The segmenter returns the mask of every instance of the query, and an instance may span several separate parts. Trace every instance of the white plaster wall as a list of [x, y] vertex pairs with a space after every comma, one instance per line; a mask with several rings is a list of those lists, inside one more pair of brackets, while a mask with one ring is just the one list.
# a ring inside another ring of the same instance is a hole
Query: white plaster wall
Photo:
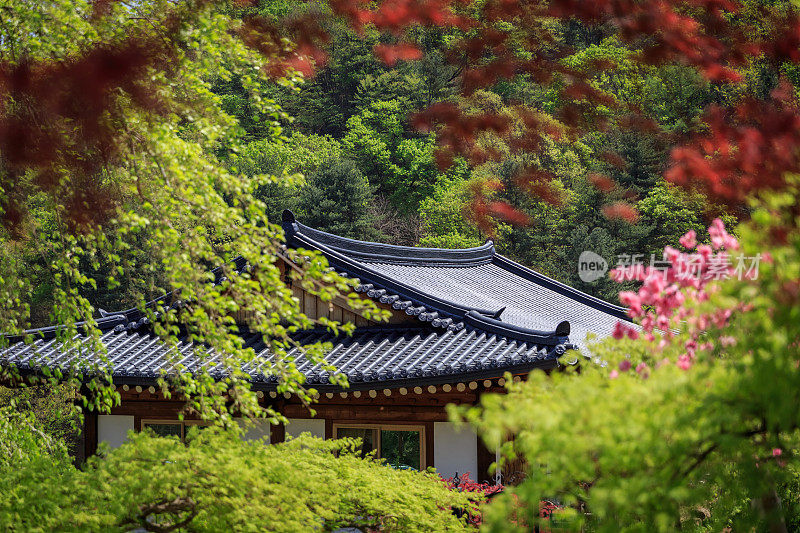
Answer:
[[255, 440], [263, 438], [266, 438], [266, 443], [269, 444], [270, 430], [271, 425], [267, 420], [259, 419], [254, 420], [245, 426], [245, 422], [241, 419], [237, 419], [237, 422], [244, 427], [246, 427], [246, 431], [244, 435], [244, 440]]
[[458, 432], [450, 422], [434, 422], [434, 465], [440, 475], [446, 478], [454, 476], [457, 472], [460, 476], [468, 471], [473, 481], [476, 477], [478, 468], [477, 463], [477, 437], [470, 427], [462, 427]]
[[321, 438], [325, 438], [325, 419], [288, 419], [289, 422], [286, 426], [285, 432], [287, 437], [296, 437], [305, 432], [309, 432], [313, 435]]
[[111, 448], [118, 448], [127, 438], [127, 432], [134, 429], [134, 417], [125, 415], [98, 415], [98, 443], [106, 441]]

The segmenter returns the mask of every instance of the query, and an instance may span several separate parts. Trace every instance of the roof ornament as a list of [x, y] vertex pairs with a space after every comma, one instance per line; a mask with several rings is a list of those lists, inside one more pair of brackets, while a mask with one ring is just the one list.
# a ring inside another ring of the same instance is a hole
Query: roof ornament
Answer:
[[543, 346], [555, 346], [563, 343], [566, 336], [561, 334], [565, 331], [569, 332], [569, 323], [565, 321], [559, 324], [558, 328], [554, 331], [545, 331], [535, 330], [515, 325], [495, 319], [488, 315], [484, 315], [474, 310], [471, 310], [464, 315], [464, 321], [469, 325], [477, 328], [483, 331], [500, 335], [525, 342], [534, 343]]
[[492, 316], [492, 318], [499, 320], [502, 314], [506, 309], [506, 307], [504, 306], [495, 312]]
[[298, 230], [298, 224], [295, 217], [294, 213], [289, 209], [285, 209], [282, 213], [281, 218], [281, 225], [284, 231], [286, 238], [286, 243], [288, 244]]
[[296, 219], [294, 213], [290, 210], [289, 209], [285, 209], [282, 213], [282, 223], [295, 223]]
[[569, 336], [571, 329], [570, 323], [567, 321], [561, 321], [557, 326], [555, 332], [556, 336], [565, 337]]

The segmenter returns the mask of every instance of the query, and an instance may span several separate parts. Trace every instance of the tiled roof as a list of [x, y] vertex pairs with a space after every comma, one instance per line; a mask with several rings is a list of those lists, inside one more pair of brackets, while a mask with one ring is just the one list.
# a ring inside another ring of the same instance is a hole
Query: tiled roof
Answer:
[[363, 242], [328, 234], [300, 224], [287, 211], [284, 218], [284, 227], [290, 242], [295, 246], [317, 249], [323, 252], [336, 269], [361, 280], [358, 290], [416, 316], [437, 326], [456, 329], [462, 326], [464, 315], [472, 309], [484, 317], [494, 317], [521, 334], [555, 330], [561, 323], [568, 322], [569, 336], [571, 342], [584, 349], [588, 334], [601, 338], [609, 336], [618, 320], [628, 320], [624, 308], [610, 304], [540, 274], [496, 253], [491, 241], [480, 247], [463, 250], [453, 250], [406, 247]]
[[[548, 278], [497, 254], [491, 242], [465, 251], [403, 247], [351, 240], [321, 232], [298, 223], [291, 212], [285, 212], [283, 223], [289, 247], [320, 250], [335, 270], [359, 280], [357, 291], [418, 319], [405, 326], [358, 327], [352, 337], [335, 337], [322, 329], [299, 333], [296, 340], [301, 343], [330, 342], [333, 346], [326, 359], [344, 373], [355, 389], [415, 382], [442, 382], [557, 365], [557, 357], [573, 346], [585, 349], [584, 340], [588, 332], [601, 337], [608, 336], [617, 320], [626, 319], [624, 309], [607, 303]], [[117, 313], [103, 313], [98, 322], [115, 380], [126, 382], [153, 380], [163, 372], [174, 371], [176, 361], [188, 371], [196, 370], [201, 363], [191, 344], [180, 343], [178, 359], [169, 358], [165, 343], [151, 335], [147, 319], [134, 309]], [[14, 338], [10, 347], [0, 353], [0, 365], [14, 364], [22, 370], [32, 372], [45, 365], [69, 370], [77, 360], [76, 349], [65, 351], [55, 341], [55, 327], [32, 332], [40, 339], [30, 346]], [[306, 361], [302, 353], [296, 349], [289, 353], [310, 383], [323, 388], [329, 385], [329, 376]], [[244, 342], [260, 353], [262, 364], [269, 365], [270, 357], [260, 335], [248, 335]], [[258, 384], [268, 387], [276, 385], [262, 368], [244, 368]], [[223, 364], [212, 355], [203, 362], [212, 374], [224, 374]], [[94, 356], [85, 347], [78, 370], [88, 371]], [[170, 295], [151, 304], [163, 306]], [[246, 268], [243, 260], [237, 260], [237, 267]]]
[[[422, 326], [416, 327], [381, 326], [358, 328], [353, 336], [336, 336], [325, 330], [308, 330], [297, 335], [294, 340], [303, 345], [319, 342], [331, 343], [326, 359], [347, 377], [352, 389], [395, 386], [411, 383], [445, 383], [499, 375], [506, 371], [524, 372], [536, 368], [548, 368], [556, 366], [556, 358], [565, 352], [564, 338], [545, 339], [544, 343], [536, 344], [506, 338], [498, 334], [467, 327], [455, 332]], [[52, 334], [49, 339], [39, 339], [29, 346], [19, 341], [0, 353], [0, 359], [4, 365], [14, 364], [23, 372], [34, 372], [44, 365], [55, 368], [91, 371], [92, 364], [109, 365], [117, 383], [148, 383], [179, 364], [188, 372], [197, 371], [202, 363], [215, 378], [224, 375], [224, 367], [212, 352], [201, 361], [190, 343], [180, 342], [171, 358], [166, 345], [146, 328], [121, 329], [109, 322], [99, 324], [104, 330], [101, 340], [107, 348], [107, 363], [92, 355], [86, 339], [72, 351], [65, 351]], [[293, 359], [299, 370], [306, 375], [308, 383], [323, 389], [331, 387], [328, 374], [305, 358], [301, 350], [294, 348], [286, 354]], [[259, 333], [245, 336], [245, 345], [254, 349], [263, 365], [269, 366], [272, 358]], [[277, 382], [263, 366], [257, 367], [244, 367], [255, 383], [266, 388], [274, 387]], [[77, 353], [83, 351], [78, 363]]]

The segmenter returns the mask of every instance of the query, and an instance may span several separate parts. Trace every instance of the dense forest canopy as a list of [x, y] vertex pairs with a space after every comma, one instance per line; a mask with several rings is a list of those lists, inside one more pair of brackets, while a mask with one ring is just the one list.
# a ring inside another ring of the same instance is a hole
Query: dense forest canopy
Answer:
[[[231, 36], [194, 45], [180, 24], [190, 24], [207, 2], [175, 7], [168, 1], [127, 8], [116, 2], [96, 2], [82, 11], [68, 1], [61, 6], [76, 23], [99, 34], [57, 52], [66, 58], [106, 39], [114, 45], [59, 69], [42, 64], [31, 85], [12, 89], [34, 100], [60, 75], [61, 93], [47, 96], [47, 107], [83, 134], [71, 139], [56, 123], [36, 132], [23, 124], [33, 111], [23, 108], [6, 127], [6, 142], [41, 144], [47, 138], [51, 151], [71, 156], [21, 153], [7, 163], [9, 177], [28, 175], [5, 188], [4, 220], [14, 243], [31, 244], [31, 221], [46, 218], [52, 209], [43, 195], [26, 197], [30, 186], [50, 191], [55, 163], [78, 170], [86, 184], [60, 205], [67, 215], [61, 222], [85, 230], [97, 223], [108, 229], [113, 206], [129, 201], [130, 192], [111, 177], [110, 163], [128, 157], [130, 148], [109, 133], [115, 125], [100, 115], [130, 107], [160, 116], [170, 112], [177, 120], [175, 133], [186, 141], [199, 141], [225, 172], [245, 178], [273, 223], [284, 208], [292, 208], [305, 223], [350, 237], [401, 244], [441, 247], [475, 246], [491, 237], [504, 254], [568, 284], [616, 303], [616, 287], [608, 279], [586, 284], [577, 275], [578, 255], [590, 249], [611, 262], [636, 253], [648, 258], [691, 228], [700, 233], [713, 217], [723, 215], [728, 223], [747, 215], [745, 210], [720, 204], [700, 191], [683, 192], [663, 180], [672, 149], [691, 135], [705, 132], [704, 112], [710, 105], [728, 109], [750, 98], [768, 96], [782, 75], [791, 78], [794, 71], [764, 57], [744, 63], [737, 72], [742, 81], [709, 78], [682, 60], [649, 61], [646, 37], [629, 38], [614, 21], [585, 20], [584, 15], [545, 18], [546, 13], [501, 13], [486, 23], [493, 1], [455, 8], [448, 24], [417, 24], [397, 29], [376, 23], [354, 26], [341, 2], [260, 2], [248, 7], [222, 7], [213, 23], [220, 32], [221, 16], [230, 17], [245, 44], [279, 58], [285, 51], [269, 42], [282, 27], [301, 44], [287, 62], [301, 71], [276, 83], [235, 65], [245, 59], [213, 50]], [[92, 306], [113, 309], [130, 307], [142, 296], [149, 301], [171, 285], [163, 270], [125, 258], [125, 276], [107, 276], [112, 265], [96, 265], [86, 256], [77, 270], [95, 279], [99, 286], [76, 282]], [[28, 272], [32, 294], [19, 304], [31, 306], [31, 325], [40, 326], [59, 321], [53, 310], [54, 283], [49, 263], [60, 252], [33, 245], [18, 248], [12, 259]], [[419, 127], [437, 107], [451, 106], [459, 120], [474, 119], [467, 153], [452, 150], [434, 130]], [[153, 67], [175, 77], [178, 64], [192, 67], [203, 94], [175, 96], [147, 85], [142, 74]], [[130, 9], [146, 10], [162, 24], [169, 43], [146, 55], [141, 49], [156, 35], [124, 36], [131, 23]], [[110, 61], [124, 64], [75, 102], [63, 102], [84, 89], [79, 79], [104, 67], [91, 62]], [[6, 53], [9, 67], [45, 56], [44, 44], [19, 42]], [[193, 114], [202, 97], [225, 126], [203, 129]], [[542, 81], [523, 64], [543, 56], [554, 73]], [[761, 9], [782, 14], [783, 8], [746, 4], [743, 29]], [[119, 88], [130, 96], [114, 111], [101, 105]], [[28, 13], [39, 26], [58, 14], [59, 3], [52, 3], [51, 13]], [[482, 71], [498, 70], [512, 59], [516, 62], [475, 89]], [[472, 50], [490, 29], [498, 34], [477, 51]], [[58, 220], [36, 230], [40, 236], [58, 228]], [[277, 176], [279, 180], [256, 185], [255, 176]], [[445, 9], [440, 4], [421, 2], [417, 9]], [[214, 54], [226, 56], [223, 71], [214, 63]], [[568, 122], [580, 107], [581, 128]], [[274, 75], [283, 60], [272, 60], [268, 72]], [[775, 32], [764, 22], [757, 27], [761, 33]], [[141, 235], [129, 253], [144, 248]], [[250, 55], [251, 68], [266, 59]], [[530, 132], [532, 120], [546, 133]], [[171, 46], [193, 51], [179, 56]], [[525, 25], [535, 16], [539, 28]], [[648, 119], [647, 128], [634, 124]]]

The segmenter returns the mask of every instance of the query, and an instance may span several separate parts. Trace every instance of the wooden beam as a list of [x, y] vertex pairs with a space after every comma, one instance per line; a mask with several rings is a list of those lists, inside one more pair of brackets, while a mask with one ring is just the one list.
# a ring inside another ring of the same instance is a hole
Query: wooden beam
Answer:
[[[362, 406], [436, 406], [443, 407], [448, 404], [474, 404], [477, 399], [477, 394], [468, 392], [460, 393], [454, 390], [448, 393], [442, 391], [437, 387], [438, 393], [430, 394], [423, 386], [423, 394], [416, 394], [411, 386], [405, 395], [401, 394], [398, 389], [391, 389], [391, 395], [387, 397], [383, 392], [383, 386], [376, 389], [378, 393], [375, 398], [370, 397], [368, 390], [354, 391], [348, 389], [346, 398], [342, 398], [339, 392], [332, 392], [332, 398], [328, 398], [326, 392], [322, 392], [317, 402], [313, 405], [315, 409], [321, 406], [351, 406], [355, 405]], [[294, 398], [289, 401], [299, 405], [299, 401]], [[359, 397], [354, 396], [354, 392], [359, 392]]]
[[186, 403], [182, 401], [160, 400], [154, 399], [152, 400], [123, 400], [120, 406], [113, 407], [110, 414], [139, 416], [145, 418], [152, 418], [157, 419], [161, 418], [168, 419], [177, 419], [178, 415], [184, 410]]
[[[371, 421], [392, 422], [397, 421], [418, 422], [441, 422], [448, 421], [448, 416], [443, 406], [381, 406], [359, 405], [350, 406], [342, 405], [313, 405], [316, 412], [316, 418], [330, 419], [335, 420]], [[283, 406], [281, 413], [288, 418], [312, 418], [305, 406], [293, 404]]]

